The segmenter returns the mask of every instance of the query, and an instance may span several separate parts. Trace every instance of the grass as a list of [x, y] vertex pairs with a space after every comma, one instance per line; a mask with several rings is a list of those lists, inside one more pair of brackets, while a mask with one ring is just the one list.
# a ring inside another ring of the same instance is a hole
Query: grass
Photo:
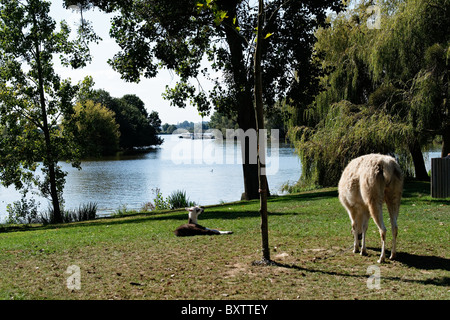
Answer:
[[[145, 214], [50, 226], [0, 228], [0, 299], [259, 299], [450, 299], [450, 274], [449, 243], [450, 199], [432, 199], [429, 195], [429, 183], [406, 183], [399, 219], [398, 259], [380, 265], [380, 289], [367, 289], [368, 267], [375, 264], [381, 251], [378, 232], [372, 220], [369, 225], [367, 244], [369, 255], [364, 257], [351, 253], [352, 238], [349, 218], [337, 199], [337, 189], [326, 189], [278, 197], [269, 198], [269, 239], [272, 260], [277, 264], [273, 266], [252, 265], [253, 261], [261, 259], [260, 244], [258, 201], [246, 201], [207, 207], [198, 222], [208, 227], [234, 231], [233, 235], [177, 238], [172, 231], [187, 220], [187, 213], [181, 210], [149, 215]], [[65, 284], [70, 275], [66, 271], [73, 264], [80, 268], [81, 290], [69, 290]], [[388, 250], [391, 237], [388, 232]]]

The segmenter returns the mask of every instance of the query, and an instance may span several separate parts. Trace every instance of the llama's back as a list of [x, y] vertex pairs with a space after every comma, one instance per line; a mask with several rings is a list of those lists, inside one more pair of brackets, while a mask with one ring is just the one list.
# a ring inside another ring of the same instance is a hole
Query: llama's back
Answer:
[[365, 204], [373, 200], [379, 201], [384, 199], [385, 189], [389, 189], [389, 192], [401, 197], [401, 191], [403, 187], [403, 182], [401, 170], [398, 164], [393, 157], [379, 154], [369, 154], [354, 159], [348, 164], [343, 173], [339, 182], [339, 198], [343, 204], [353, 206], [358, 203]]

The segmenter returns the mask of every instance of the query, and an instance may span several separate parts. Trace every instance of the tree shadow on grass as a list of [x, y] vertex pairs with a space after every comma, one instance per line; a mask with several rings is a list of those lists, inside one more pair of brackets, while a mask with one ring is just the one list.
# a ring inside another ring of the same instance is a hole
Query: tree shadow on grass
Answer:
[[[407, 252], [397, 252], [395, 260], [410, 267], [423, 270], [437, 270], [441, 269], [446, 271], [450, 271], [450, 259], [445, 258], [437, 256], [425, 255], [412, 254]], [[382, 252], [380, 248], [371, 247], [367, 247], [367, 249], [375, 251], [379, 253]], [[390, 257], [390, 250], [386, 250], [386, 257]]]
[[409, 181], [405, 181], [402, 197], [402, 205], [407, 205], [418, 202], [423, 201], [429, 203], [446, 205], [450, 205], [450, 198], [431, 198], [430, 195], [431, 191], [431, 187], [430, 182], [422, 181], [414, 181], [416, 180]]
[[[331, 276], [335, 276], [366, 279], [369, 277], [369, 274], [365, 274], [345, 273], [337, 271], [329, 270], [323, 270], [305, 267], [293, 264], [287, 264], [275, 261], [272, 261], [266, 265], [284, 268], [291, 269], [298, 271], [304, 276], [306, 276], [305, 272], [312, 273], [318, 273]], [[445, 276], [441, 277], [437, 277], [426, 279], [408, 279], [403, 277], [387, 276], [383, 276], [383, 280], [396, 281], [410, 283], [415, 283], [425, 285], [432, 285], [446, 287], [450, 285], [450, 277]], [[435, 259], [440, 257], [429, 257], [428, 263], [431, 263]], [[443, 263], [448, 263], [448, 259], [439, 258], [443, 261], [437, 260]], [[446, 269], [448, 271], [448, 264]]]
[[398, 252], [397, 255], [396, 260], [411, 267], [418, 269], [429, 270], [435, 270], [440, 269], [450, 271], [450, 259], [442, 258], [444, 257], [430, 256], [412, 254], [404, 252]]
[[[269, 266], [285, 268], [298, 271], [302, 276], [306, 276], [309, 273], [316, 273], [331, 276], [338, 276], [342, 277], [366, 279], [371, 275], [367, 274], [348, 272], [343, 272], [339, 270], [333, 270], [330, 264], [321, 269], [320, 267], [326, 259], [336, 256], [338, 254], [334, 254], [321, 257], [317, 257], [313, 260], [318, 261], [322, 260], [322, 263], [314, 264], [318, 267], [303, 266], [295, 264], [289, 264], [277, 261], [271, 260], [264, 263], [253, 263], [253, 265]], [[410, 267], [422, 270], [441, 270], [450, 271], [450, 259], [436, 256], [431, 256], [413, 254], [405, 252], [398, 252], [395, 260], [409, 267]], [[395, 281], [407, 283], [414, 283], [424, 285], [433, 285], [441, 287], [445, 287], [450, 286], [450, 277], [438, 275], [432, 278], [424, 279], [408, 279], [403, 276], [399, 277], [395, 276], [383, 276], [383, 279], [391, 281]], [[381, 252], [381, 248], [366, 248], [377, 252]], [[390, 251], [386, 249], [386, 256], [389, 257]]]

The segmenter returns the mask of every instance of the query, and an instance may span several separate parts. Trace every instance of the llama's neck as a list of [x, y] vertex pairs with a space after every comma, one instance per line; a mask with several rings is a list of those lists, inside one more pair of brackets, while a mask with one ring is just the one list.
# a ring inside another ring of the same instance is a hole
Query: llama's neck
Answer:
[[189, 212], [189, 218], [188, 223], [191, 224], [198, 224], [197, 221], [197, 214], [193, 213], [194, 212]]

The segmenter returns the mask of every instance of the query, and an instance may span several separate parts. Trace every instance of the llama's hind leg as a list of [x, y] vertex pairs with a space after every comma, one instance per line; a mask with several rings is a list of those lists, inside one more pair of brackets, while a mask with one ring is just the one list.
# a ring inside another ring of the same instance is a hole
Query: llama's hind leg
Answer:
[[389, 259], [391, 260], [395, 259], [396, 255], [396, 243], [398, 232], [397, 218], [398, 216], [400, 203], [400, 199], [392, 199], [386, 198], [386, 201], [388, 209], [390, 215], [390, 219], [392, 234], [392, 245], [391, 254]]
[[393, 236], [392, 243], [392, 247], [391, 254], [389, 259], [393, 261], [396, 257], [396, 241], [398, 232], [398, 228], [396, 218], [392, 219], [391, 217], [391, 221], [392, 235]]
[[376, 262], [381, 263], [385, 261], [385, 253], [386, 231], [386, 227], [385, 227], [382, 215], [382, 204], [380, 203], [373, 203], [369, 205], [370, 216], [371, 215], [373, 219], [379, 230], [381, 241], [382, 242], [381, 253], [379, 260]]

